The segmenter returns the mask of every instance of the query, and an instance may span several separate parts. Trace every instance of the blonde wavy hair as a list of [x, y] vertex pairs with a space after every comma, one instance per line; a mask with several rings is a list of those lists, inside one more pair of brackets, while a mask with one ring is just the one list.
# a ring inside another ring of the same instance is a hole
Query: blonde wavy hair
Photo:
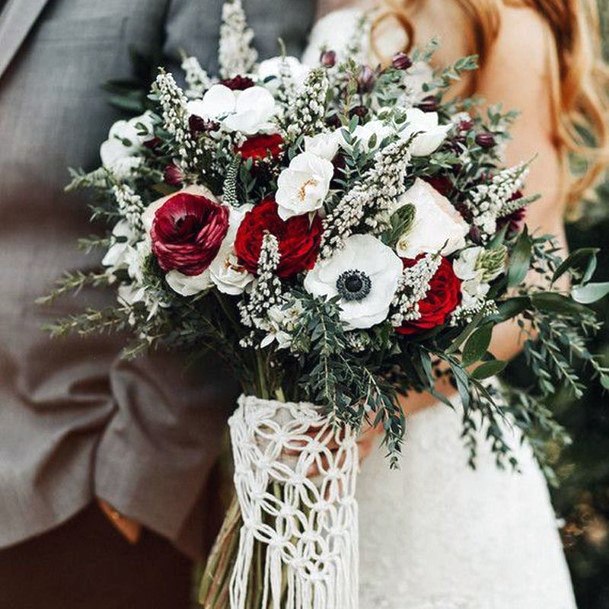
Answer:
[[[573, 215], [581, 200], [586, 197], [604, 174], [609, 162], [609, 72], [602, 58], [599, 15], [596, 0], [454, 0], [463, 12], [468, 25], [467, 38], [471, 53], [479, 56], [480, 68], [484, 67], [499, 30], [501, 5], [527, 7], [536, 11], [546, 22], [552, 35], [554, 48], [552, 96], [554, 129], [557, 147], [563, 154], [567, 186], [567, 206]], [[415, 39], [414, 27], [411, 18], [412, 12], [423, 0], [385, 0], [372, 28], [373, 44], [380, 25], [389, 18], [397, 20], [405, 32], [409, 42], [407, 52]], [[471, 88], [476, 89], [475, 77]]]

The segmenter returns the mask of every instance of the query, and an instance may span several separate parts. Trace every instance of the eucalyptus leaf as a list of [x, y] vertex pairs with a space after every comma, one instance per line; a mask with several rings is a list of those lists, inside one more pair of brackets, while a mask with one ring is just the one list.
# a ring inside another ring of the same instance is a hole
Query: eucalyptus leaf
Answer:
[[526, 229], [518, 239], [510, 260], [508, 270], [508, 283], [511, 287], [519, 285], [525, 279], [530, 267], [532, 251], [532, 241]]
[[575, 301], [582, 304], [591, 304], [605, 297], [609, 292], [609, 282], [605, 282], [601, 283], [590, 283], [583, 285], [574, 286], [571, 291], [572, 296]]
[[497, 360], [493, 360], [484, 363], [479, 366], [473, 371], [471, 375], [473, 379], [480, 380], [486, 379], [498, 374], [503, 371], [507, 364], [505, 361]]
[[570, 269], [582, 265], [589, 257], [596, 258], [596, 254], [600, 251], [598, 248], [582, 248], [573, 252], [561, 263], [553, 274], [552, 281], [554, 282]]
[[556, 292], [540, 292], [532, 295], [531, 298], [532, 304], [538, 309], [547, 312], [569, 315], [576, 315], [589, 312], [589, 309], [582, 304], [577, 302], [570, 298]]
[[482, 359], [487, 351], [491, 341], [493, 328], [491, 324], [486, 324], [474, 331], [467, 341], [463, 349], [462, 365], [468, 366]]
[[531, 306], [531, 299], [527, 296], [517, 296], [519, 297], [514, 297], [507, 300], [498, 305], [499, 315], [502, 320], [507, 320], [517, 316]]

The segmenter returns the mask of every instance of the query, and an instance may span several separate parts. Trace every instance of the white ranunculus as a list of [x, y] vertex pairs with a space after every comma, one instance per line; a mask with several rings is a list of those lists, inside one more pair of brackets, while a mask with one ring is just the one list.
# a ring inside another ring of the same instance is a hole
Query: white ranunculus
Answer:
[[362, 329], [369, 328], [383, 321], [387, 318], [403, 269], [402, 261], [392, 250], [372, 235], [352, 235], [345, 240], [344, 247], [328, 259], [318, 261], [314, 268], [307, 273], [304, 282], [305, 289], [314, 296], [332, 298], [340, 295], [341, 319], [349, 329]]
[[334, 173], [334, 165], [329, 161], [309, 152], [304, 152], [294, 157], [289, 166], [280, 173], [278, 180], [278, 187], [275, 198], [278, 206], [278, 216], [285, 221], [291, 217], [316, 211], [321, 208], [330, 188], [330, 183]]
[[140, 154], [144, 143], [153, 137], [153, 120], [150, 111], [126, 121], [122, 120], [115, 122], [109, 132], [108, 139], [101, 144], [100, 155], [103, 166], [110, 170], [119, 178], [127, 177], [131, 172], [141, 164]]
[[242, 91], [234, 91], [223, 85], [218, 84], [211, 87], [205, 94], [202, 99], [188, 102], [187, 108], [190, 113], [202, 118], [219, 122], [229, 131], [238, 131], [247, 135], [272, 131], [276, 129], [271, 120], [276, 115], [276, 108], [275, 101], [271, 93], [264, 87], [254, 86]]
[[302, 87], [311, 69], [302, 63], [297, 58], [290, 56], [285, 57], [276, 57], [265, 60], [259, 64], [257, 77], [260, 81], [265, 83], [265, 87], [274, 92], [279, 88], [281, 74], [285, 71], [291, 78], [297, 90]]
[[442, 195], [424, 180], [417, 179], [412, 187], [400, 197], [393, 211], [409, 204], [413, 206], [415, 214], [412, 224], [398, 241], [396, 248], [397, 253], [404, 258], [415, 258], [419, 255], [427, 253], [433, 254], [440, 253], [445, 256], [465, 247], [465, 238], [469, 230], [469, 226], [447, 198]]
[[210, 279], [220, 292], [231, 295], [238, 295], [244, 292], [250, 284], [254, 281], [255, 277], [239, 264], [234, 248], [234, 241], [240, 224], [245, 214], [252, 206], [248, 205], [237, 209], [231, 208], [229, 220], [229, 228], [218, 253], [209, 267]]
[[332, 161], [338, 152], [341, 136], [340, 131], [334, 131], [330, 132], [323, 132], [311, 137], [312, 136], [305, 136], [305, 152], [309, 152], [327, 160]]
[[185, 193], [203, 196], [214, 202], [218, 202], [218, 201], [214, 194], [206, 187], [198, 185], [193, 185], [161, 198], [151, 203], [142, 214], [142, 223], [147, 233], [149, 233], [152, 227], [157, 210], [161, 208], [167, 201], [169, 199], [179, 193]]
[[176, 270], [169, 271], [165, 276], [167, 283], [174, 291], [183, 296], [188, 297], [193, 296], [211, 287], [212, 286], [209, 269], [206, 269], [203, 273], [193, 276], [186, 275]]
[[416, 157], [427, 156], [436, 151], [444, 141], [453, 125], [439, 125], [439, 118], [437, 112], [424, 112], [417, 108], [412, 108], [406, 111], [406, 124], [401, 133], [402, 137], [407, 139], [414, 135], [410, 148], [411, 154]]
[[[387, 137], [391, 135], [394, 131], [391, 127], [380, 120], [375, 119], [361, 125], [356, 126], [352, 134], [352, 138], [358, 141], [364, 150], [373, 151], [378, 149], [382, 141]], [[341, 144], [345, 149], [349, 148], [341, 131]]]

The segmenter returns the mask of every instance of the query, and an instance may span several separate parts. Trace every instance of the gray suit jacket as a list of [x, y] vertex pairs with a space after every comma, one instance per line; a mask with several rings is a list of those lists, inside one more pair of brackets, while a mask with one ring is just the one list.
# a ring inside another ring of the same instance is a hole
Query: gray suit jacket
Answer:
[[[192, 556], [201, 550], [197, 515], [210, 467], [219, 452], [223, 425], [238, 389], [211, 360], [204, 368], [186, 373], [179, 358], [160, 355], [126, 363], [116, 357], [124, 340], [112, 336], [51, 340], [40, 326], [64, 315], [113, 302], [114, 295], [100, 291], [85, 292], [43, 309], [34, 300], [49, 291], [54, 280], [64, 271], [97, 266], [98, 260], [77, 250], [76, 239], [92, 232], [84, 196], [64, 194], [68, 166], [93, 168], [99, 164], [99, 145], [119, 113], [108, 105], [100, 86], [106, 80], [131, 77], [130, 46], [149, 56], [159, 52], [169, 64], [178, 60], [180, 48], [198, 56], [204, 66], [214, 70], [222, 0], [9, 0], [0, 19], [0, 548], [53, 528], [86, 505], [96, 495], [108, 500], [119, 510], [169, 538]], [[314, 13], [312, 0], [244, 0], [262, 57], [277, 53], [276, 38], [282, 37], [294, 53], [301, 51]]]

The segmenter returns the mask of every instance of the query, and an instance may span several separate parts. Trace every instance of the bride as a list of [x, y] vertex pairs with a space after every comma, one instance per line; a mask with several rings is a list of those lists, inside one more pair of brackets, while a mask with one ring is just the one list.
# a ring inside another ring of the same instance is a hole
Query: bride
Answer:
[[[513, 432], [513, 443], [521, 473], [497, 469], [493, 456], [481, 439], [476, 471], [469, 468], [461, 437], [459, 414], [424, 395], [409, 395], [402, 400], [409, 421], [400, 470], [389, 472], [381, 450], [373, 450], [374, 432], [366, 433], [360, 449], [367, 456], [359, 481], [361, 555], [360, 592], [361, 609], [574, 609], [575, 601], [546, 484], [528, 444], [520, 445], [517, 432]], [[536, 156], [528, 182], [528, 191], [543, 195], [528, 211], [528, 228], [557, 235], [562, 247], [566, 248], [563, 218], [575, 205], [603, 168], [594, 151], [585, 149], [574, 126], [581, 120], [597, 137], [597, 149], [603, 150], [608, 141], [601, 100], [594, 82], [594, 57], [601, 57], [584, 25], [593, 10], [582, 0], [395, 0], [375, 7], [365, 2], [320, 0], [320, 16], [304, 58], [306, 63], [316, 63], [321, 47], [340, 52], [356, 33], [362, 10], [374, 9], [367, 51], [371, 65], [386, 61], [393, 53], [424, 45], [434, 36], [442, 42], [434, 61], [443, 66], [468, 53], [479, 54], [481, 70], [455, 87], [454, 95], [477, 93], [491, 103], [500, 102], [521, 112], [513, 131], [513, 140], [505, 152], [507, 164]], [[519, 353], [519, 329], [510, 324], [495, 333], [492, 350], [499, 359], [508, 359]], [[588, 159], [588, 172], [577, 180], [567, 174], [567, 156], [574, 151]], [[447, 380], [440, 390], [451, 393]]]

